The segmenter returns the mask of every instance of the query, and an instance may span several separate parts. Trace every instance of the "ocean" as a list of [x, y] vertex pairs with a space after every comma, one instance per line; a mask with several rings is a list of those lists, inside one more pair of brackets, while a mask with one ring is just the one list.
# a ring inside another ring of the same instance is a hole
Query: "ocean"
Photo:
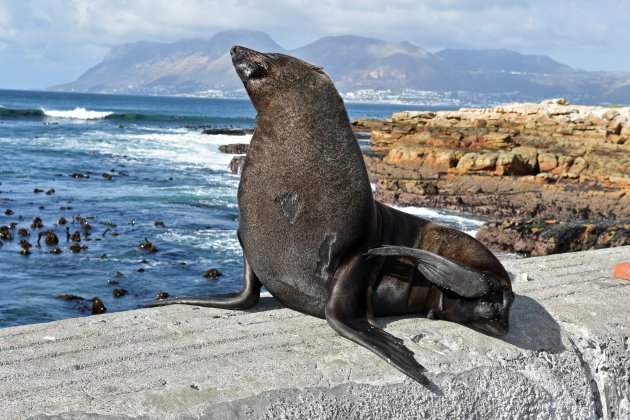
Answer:
[[[0, 327], [15, 326], [90, 315], [97, 297], [109, 312], [134, 309], [165, 291], [169, 296], [214, 294], [240, 290], [242, 279], [242, 254], [236, 235], [238, 212], [236, 197], [239, 177], [230, 173], [228, 165], [233, 155], [218, 152], [219, 145], [249, 142], [251, 135], [202, 135], [203, 128], [254, 128], [255, 111], [248, 100], [170, 97], [106, 95], [0, 90], [0, 226], [8, 227], [0, 230]], [[456, 213], [410, 207], [407, 211], [474, 233], [483, 222]], [[348, 103], [349, 118], [388, 118], [394, 112], [411, 109], [429, 110], [420, 106]], [[218, 269], [219, 277], [204, 277], [209, 269]], [[21, 239], [33, 246], [20, 245]], [[43, 226], [38, 228], [37, 217]]]

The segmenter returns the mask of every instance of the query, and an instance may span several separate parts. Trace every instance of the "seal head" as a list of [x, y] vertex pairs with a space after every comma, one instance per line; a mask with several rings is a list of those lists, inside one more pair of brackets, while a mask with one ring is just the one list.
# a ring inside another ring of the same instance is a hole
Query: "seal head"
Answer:
[[231, 56], [234, 67], [257, 111], [264, 109], [267, 113], [272, 112], [271, 107], [280, 106], [288, 110], [292, 104], [299, 105], [303, 113], [304, 110], [304, 93], [305, 89], [312, 92], [319, 90], [323, 94], [319, 97], [338, 97], [338, 94], [332, 82], [321, 68], [294, 57], [278, 53], [263, 53], [239, 46], [234, 46], [231, 50]]

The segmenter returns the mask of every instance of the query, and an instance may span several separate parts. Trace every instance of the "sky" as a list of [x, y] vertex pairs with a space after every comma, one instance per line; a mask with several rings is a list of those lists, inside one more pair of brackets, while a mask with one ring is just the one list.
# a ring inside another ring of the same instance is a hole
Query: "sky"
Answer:
[[630, 71], [630, 0], [383, 0], [260, 0], [0, 0], [0, 89], [39, 89], [75, 80], [86, 70], [100, 62], [111, 46], [140, 40], [170, 42], [188, 38], [209, 39], [217, 32], [228, 29], [247, 29], [264, 31], [285, 49], [298, 48], [322, 37], [348, 34], [376, 38], [393, 42], [406, 41], [434, 52], [447, 48], [488, 49], [510, 49], [526, 54], [543, 54], [572, 67], [587, 70]]

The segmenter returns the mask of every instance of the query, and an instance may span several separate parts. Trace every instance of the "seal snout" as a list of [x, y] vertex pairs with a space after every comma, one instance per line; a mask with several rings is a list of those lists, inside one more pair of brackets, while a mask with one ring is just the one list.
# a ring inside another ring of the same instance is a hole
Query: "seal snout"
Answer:
[[233, 64], [241, 80], [245, 83], [251, 79], [259, 79], [265, 77], [268, 73], [268, 69], [265, 58], [263, 54], [247, 48], [239, 46], [233, 46], [230, 51]]
[[231, 57], [233, 58], [239, 54], [243, 54], [242, 53], [245, 48], [241, 47], [242, 46], [234, 45], [230, 50]]

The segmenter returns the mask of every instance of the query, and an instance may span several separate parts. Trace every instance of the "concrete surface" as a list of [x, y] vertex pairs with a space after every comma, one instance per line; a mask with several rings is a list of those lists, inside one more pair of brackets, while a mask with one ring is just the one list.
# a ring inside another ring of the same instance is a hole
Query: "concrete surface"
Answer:
[[612, 267], [618, 261], [630, 261], [630, 247], [504, 262], [516, 279], [511, 331], [503, 340], [489, 337], [457, 324], [420, 318], [381, 319], [387, 330], [404, 339], [428, 371], [434, 385], [426, 390], [368, 351], [336, 335], [324, 321], [281, 308], [272, 298], [266, 298], [253, 310], [243, 312], [180, 306], [131, 311], [0, 330], [0, 418], [14, 419], [31, 417], [72, 419], [91, 418], [334, 418], [400, 418], [507, 418], [548, 419], [630, 418], [630, 281], [612, 279]]

